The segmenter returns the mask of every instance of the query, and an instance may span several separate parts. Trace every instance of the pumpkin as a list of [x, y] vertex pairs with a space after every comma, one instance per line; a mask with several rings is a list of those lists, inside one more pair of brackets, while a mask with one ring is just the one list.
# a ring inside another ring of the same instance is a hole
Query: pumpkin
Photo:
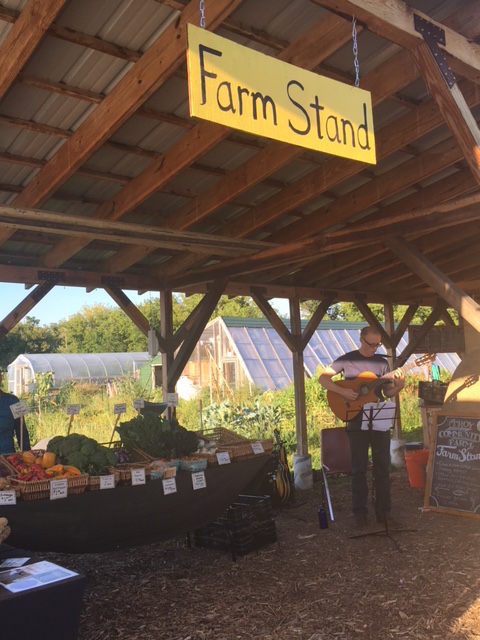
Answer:
[[42, 458], [41, 463], [41, 464], [44, 469], [48, 469], [54, 466], [56, 462], [56, 457], [55, 453], [51, 452], [45, 452]]

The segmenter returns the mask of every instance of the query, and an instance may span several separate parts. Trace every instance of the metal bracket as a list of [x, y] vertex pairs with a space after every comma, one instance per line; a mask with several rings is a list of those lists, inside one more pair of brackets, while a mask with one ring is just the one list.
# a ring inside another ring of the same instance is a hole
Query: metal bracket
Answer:
[[123, 277], [113, 276], [109, 276], [105, 275], [101, 277], [100, 281], [102, 285], [106, 286], [117, 287], [122, 288], [125, 284], [125, 280]]
[[439, 43], [445, 46], [446, 43], [444, 30], [414, 13], [414, 24], [415, 30], [421, 34], [425, 42], [429, 48], [449, 88], [451, 88], [456, 84], [457, 78], [448, 65], [445, 54], [438, 46]]
[[54, 282], [65, 281], [65, 272], [45, 271], [38, 271], [38, 279], [49, 283]]

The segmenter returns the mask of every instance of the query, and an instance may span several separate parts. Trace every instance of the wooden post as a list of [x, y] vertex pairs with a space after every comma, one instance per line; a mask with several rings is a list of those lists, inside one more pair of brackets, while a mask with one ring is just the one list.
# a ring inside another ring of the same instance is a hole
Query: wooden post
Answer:
[[[173, 314], [172, 291], [163, 289], [160, 293], [161, 331], [161, 336], [164, 342], [160, 347], [162, 354], [162, 391], [164, 403], [168, 401], [168, 393], [175, 391], [175, 384], [171, 389], [168, 381], [168, 373], [170, 368], [173, 364], [174, 358], [174, 351], [171, 345], [171, 338], [173, 334]], [[171, 407], [167, 407], [167, 416], [170, 419], [174, 413]]]
[[[390, 303], [384, 303], [385, 326], [385, 330], [392, 340], [392, 347], [386, 346], [387, 358], [390, 368], [393, 369], [396, 358], [396, 347], [393, 305]], [[389, 399], [395, 403], [395, 414], [393, 434], [393, 439], [400, 439], [402, 435], [401, 416], [399, 397], [398, 395], [393, 398]]]
[[306, 421], [305, 379], [303, 351], [301, 345], [301, 321], [299, 299], [289, 299], [291, 331], [292, 335], [296, 338], [295, 343], [295, 348], [292, 352], [293, 373], [294, 385], [297, 452], [298, 455], [306, 455], [308, 451]]

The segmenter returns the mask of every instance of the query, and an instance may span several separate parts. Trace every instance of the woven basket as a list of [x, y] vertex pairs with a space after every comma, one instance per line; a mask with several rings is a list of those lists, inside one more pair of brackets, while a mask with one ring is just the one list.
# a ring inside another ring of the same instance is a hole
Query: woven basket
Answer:
[[0, 464], [3, 468], [7, 470], [9, 475], [15, 475], [18, 473], [17, 472], [13, 466], [8, 462], [7, 457], [6, 455], [0, 455]]
[[142, 468], [145, 469], [145, 474], [146, 478], [148, 477], [150, 472], [149, 467], [149, 462], [137, 463], [123, 463], [116, 466], [115, 469], [119, 472], [120, 478], [120, 482], [125, 483], [131, 483], [132, 475], [131, 473], [132, 469], [138, 469]]
[[[46, 498], [50, 498], [50, 480], [54, 480], [55, 478], [33, 481], [23, 481], [13, 477], [11, 480], [12, 485], [20, 490], [20, 497], [24, 500], [30, 500]], [[72, 476], [67, 479], [67, 487], [68, 495], [83, 493], [87, 486], [89, 477], [87, 473], [83, 473], [78, 476]]]
[[200, 438], [215, 442], [219, 445], [226, 445], [234, 443], [241, 443], [248, 442], [248, 438], [247, 438], [232, 431], [223, 427], [217, 427], [213, 429], [200, 431], [196, 432], [196, 435]]
[[[100, 476], [96, 476], [90, 475], [88, 480], [87, 489], [88, 491], [100, 490]], [[119, 483], [120, 479], [120, 472], [114, 467], [108, 467], [110, 474], [114, 475], [114, 479], [115, 487]]]
[[[231, 460], [239, 461], [252, 458], [263, 454], [257, 454], [252, 450], [252, 445], [258, 442], [262, 444], [265, 454], [270, 454], [273, 449], [273, 439], [266, 439], [264, 440], [254, 440], [239, 444], [233, 444], [228, 447], [228, 452]], [[219, 451], [224, 450], [220, 446]]]

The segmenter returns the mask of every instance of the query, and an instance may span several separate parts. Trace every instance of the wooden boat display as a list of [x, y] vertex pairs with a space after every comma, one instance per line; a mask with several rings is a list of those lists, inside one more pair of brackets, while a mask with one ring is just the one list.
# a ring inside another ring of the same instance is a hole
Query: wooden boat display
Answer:
[[210, 466], [205, 470], [206, 488], [194, 489], [190, 472], [180, 471], [176, 478], [176, 492], [164, 495], [162, 480], [149, 480], [143, 485], [119, 485], [114, 489], [89, 491], [57, 500], [42, 499], [25, 501], [18, 500], [16, 505], [5, 507], [4, 512], [11, 526], [10, 545], [32, 551], [51, 551], [71, 553], [91, 553], [108, 551], [123, 547], [146, 544], [181, 535], [207, 524], [216, 518], [248, 487], [263, 475], [264, 469], [271, 459], [271, 455], [258, 455], [253, 458], [217, 466]]

